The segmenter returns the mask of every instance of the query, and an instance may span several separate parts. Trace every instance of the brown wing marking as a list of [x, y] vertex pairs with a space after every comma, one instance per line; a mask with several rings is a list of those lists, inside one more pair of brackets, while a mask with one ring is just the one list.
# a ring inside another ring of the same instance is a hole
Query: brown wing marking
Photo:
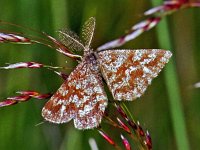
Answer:
[[113, 96], [116, 100], [133, 100], [139, 97], [145, 92], [147, 87], [151, 84], [152, 79], [155, 78], [169, 60], [170, 56], [172, 55], [170, 51], [166, 51], [157, 49], [153, 49], [149, 50], [141, 49], [143, 50], [108, 50], [102, 51], [98, 53], [98, 59], [101, 71]]
[[68, 78], [59, 89], [53, 96], [46, 104], [43, 109], [42, 114], [45, 119], [51, 122], [58, 123], [62, 123], [70, 121], [72, 119], [74, 119], [74, 123], [76, 128], [81, 129], [88, 129], [93, 128], [98, 126], [101, 121], [104, 111], [107, 105], [107, 98], [102, 85], [102, 80], [99, 74], [99, 69], [93, 56], [85, 58], [69, 76]]

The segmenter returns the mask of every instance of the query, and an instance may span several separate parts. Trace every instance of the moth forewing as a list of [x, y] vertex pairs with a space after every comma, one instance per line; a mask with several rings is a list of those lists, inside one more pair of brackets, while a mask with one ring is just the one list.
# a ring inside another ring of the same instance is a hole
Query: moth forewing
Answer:
[[99, 69], [96, 60], [93, 55], [89, 55], [84, 57], [82, 61], [70, 75], [67, 79], [53, 96], [45, 105], [42, 112], [42, 116], [47, 120], [54, 123], [62, 123], [70, 121], [72, 119], [74, 119], [74, 124], [77, 129], [89, 129], [97, 127], [100, 123], [102, 119], [105, 109], [107, 105], [107, 97], [103, 87], [102, 79], [99, 73]]
[[155, 78], [169, 60], [172, 55], [171, 51], [167, 51], [158, 49], [141, 49], [137, 50], [106, 50], [98, 52], [98, 55], [97, 55], [102, 75], [104, 78], [115, 100], [126, 100], [130, 101], [135, 99], [141, 96], [145, 92], [147, 87], [151, 84], [152, 79]]

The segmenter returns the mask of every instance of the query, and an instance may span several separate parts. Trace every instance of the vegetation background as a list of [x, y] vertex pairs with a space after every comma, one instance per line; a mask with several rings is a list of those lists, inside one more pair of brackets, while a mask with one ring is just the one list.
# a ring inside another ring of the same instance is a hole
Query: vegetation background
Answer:
[[[200, 133], [200, 89], [193, 88], [193, 84], [200, 81], [200, 14], [200, 9], [196, 8], [187, 9], [181, 10], [174, 14], [167, 17], [169, 40], [168, 44], [160, 44], [159, 40], [165, 40], [165, 33], [162, 29], [162, 23], [150, 31], [143, 34], [139, 37], [120, 48], [135, 49], [153, 48], [166, 49], [170, 47], [173, 52], [173, 57], [171, 60], [175, 65], [175, 69], [173, 73], [176, 77], [171, 77], [171, 73], [164, 70], [153, 82], [145, 94], [138, 100], [126, 103], [137, 121], [138, 119], [142, 126], [148, 129], [152, 137], [154, 150], [170, 150], [178, 149], [182, 150], [193, 149], [199, 149]], [[133, 25], [140, 21], [144, 20], [143, 12], [157, 5], [162, 4], [162, 0], [142, 0], [138, 1], [130, 0], [57, 0], [36, 0], [32, 1], [28, 0], [20, 0], [16, 1], [10, 0], [0, 0], [0, 20], [11, 22], [35, 29], [39, 31], [44, 31], [53, 36], [57, 37], [56, 30], [60, 29], [67, 28], [79, 33], [82, 25], [88, 18], [92, 16], [96, 17], [97, 25], [93, 42], [92, 47], [95, 48], [105, 43], [122, 35]], [[41, 109], [46, 101], [32, 100], [24, 103], [0, 109], [0, 150], [7, 150], [83, 150], [90, 149], [88, 140], [91, 136], [95, 138], [100, 149], [108, 149], [113, 148], [94, 130], [79, 131], [75, 129], [72, 122], [66, 124], [58, 125], [51, 124], [46, 122], [38, 126], [34, 126], [43, 121], [41, 114]], [[0, 96], [2, 100], [8, 96], [14, 95], [15, 92], [21, 90], [34, 90], [44, 93], [56, 91], [63, 81], [60, 78], [48, 70], [44, 69], [28, 70], [28, 69], [10, 70], [0, 70]], [[0, 44], [0, 67], [7, 63], [14, 63], [22, 61], [34, 61], [52, 65], [70, 66], [72, 68], [77, 64], [53, 50], [40, 45], [24, 45]], [[183, 124], [184, 142], [189, 143], [189, 147], [185, 146], [181, 148], [177, 141], [177, 130], [179, 130], [179, 123]], [[0, 23], [0, 30], [6, 30], [19, 31], [19, 29], [6, 26]], [[172, 98], [175, 92], [175, 99], [180, 99], [180, 105], [169, 100], [170, 95]], [[178, 119], [174, 120], [174, 115], [179, 113], [183, 115], [183, 122]], [[20, 31], [29, 35], [29, 31], [24, 29]], [[176, 106], [181, 107], [176, 113]], [[174, 86], [174, 82], [178, 83], [178, 86]], [[120, 138], [118, 142], [121, 143]]]

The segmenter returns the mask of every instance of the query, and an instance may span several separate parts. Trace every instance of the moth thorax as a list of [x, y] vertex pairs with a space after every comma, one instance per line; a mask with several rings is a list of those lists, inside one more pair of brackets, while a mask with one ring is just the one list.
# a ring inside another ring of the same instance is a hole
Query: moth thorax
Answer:
[[88, 48], [90, 47], [85, 47], [84, 52], [84, 56], [90, 55], [93, 51], [93, 49]]
[[91, 70], [92, 71], [99, 72], [99, 68], [96, 57], [95, 56], [93, 52], [89, 53], [88, 55], [86, 55], [84, 60], [87, 62], [87, 65], [88, 63]]

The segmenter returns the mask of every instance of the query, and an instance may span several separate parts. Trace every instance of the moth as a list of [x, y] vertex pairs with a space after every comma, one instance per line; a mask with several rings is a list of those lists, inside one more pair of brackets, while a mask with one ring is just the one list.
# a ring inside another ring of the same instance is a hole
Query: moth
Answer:
[[93, 50], [90, 46], [93, 38], [95, 27], [95, 18], [91, 18], [83, 25], [82, 34], [82, 40], [70, 31], [59, 31], [62, 43], [73, 51], [83, 51], [83, 56], [81, 61], [74, 70], [73, 70], [65, 81], [57, 91], [44, 106], [42, 110], [42, 115], [44, 119], [50, 122], [59, 124], [68, 122], [73, 119], [75, 128], [80, 129], [91, 129], [99, 126], [103, 117], [106, 108], [108, 104], [108, 99], [103, 87], [103, 79], [104, 79], [115, 101], [131, 101], [140, 97], [151, 83], [152, 79], [155, 78], [169, 60], [172, 55], [171, 51], [167, 51], [158, 49], [147, 49], [129, 50], [125, 49], [119, 50]]

